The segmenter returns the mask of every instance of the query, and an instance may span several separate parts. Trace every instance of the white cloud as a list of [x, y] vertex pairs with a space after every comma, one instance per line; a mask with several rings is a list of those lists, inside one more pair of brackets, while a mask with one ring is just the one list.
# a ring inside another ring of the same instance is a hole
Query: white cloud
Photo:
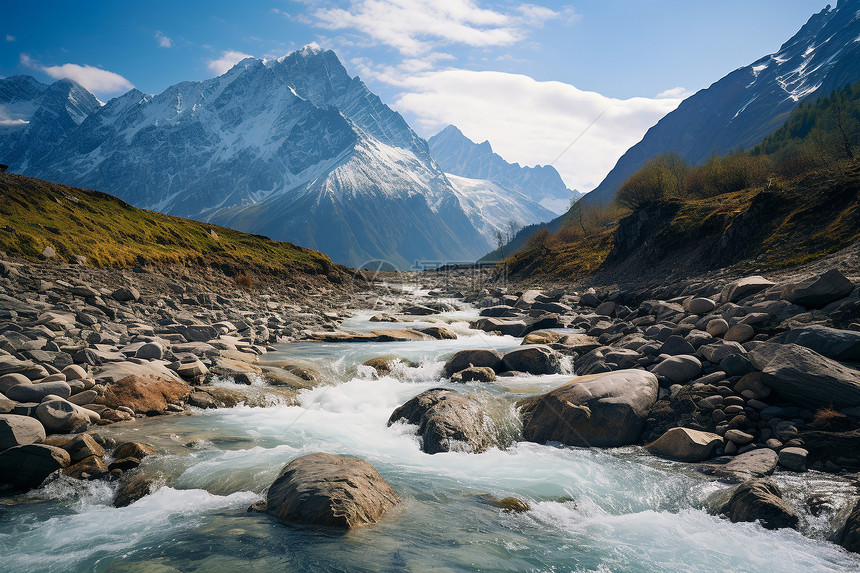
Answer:
[[6, 42], [13, 42], [16, 40], [15, 36], [7, 34], [5, 38], [6, 40]]
[[36, 62], [29, 55], [21, 53], [20, 58], [21, 65], [42, 71], [52, 78], [59, 79], [67, 78], [75, 81], [96, 95], [109, 95], [127, 91], [133, 88], [133, 84], [121, 75], [116, 73], [92, 66], [68, 63], [56, 66], [43, 66]]
[[252, 57], [251, 55], [241, 52], [232, 50], [228, 50], [223, 52], [220, 58], [208, 61], [207, 66], [211, 72], [217, 75], [221, 75], [225, 73], [236, 64], [246, 58]]
[[527, 27], [536, 27], [551, 19], [570, 18], [572, 13], [568, 7], [558, 11], [531, 4], [524, 4], [514, 8], [513, 14], [480, 7], [474, 0], [352, 0], [348, 9], [332, 6], [320, 8], [313, 12], [314, 25], [329, 30], [353, 30], [368, 36], [375, 42], [395, 48], [405, 56], [416, 57], [431, 51], [438, 45], [460, 44], [473, 47], [511, 46], [527, 36]]
[[680, 86], [668, 89], [661, 92], [656, 95], [656, 98], [661, 99], [680, 99], [682, 100], [694, 94], [695, 92], [690, 91], [683, 87]]
[[172, 39], [165, 35], [160, 31], [155, 31], [155, 38], [157, 41], [159, 46], [163, 48], [170, 48], [174, 45]]
[[417, 75], [399, 81], [404, 90], [396, 99], [395, 108], [416, 120], [416, 127], [427, 137], [448, 124], [454, 124], [477, 143], [489, 139], [495, 151], [507, 160], [527, 165], [553, 163], [569, 187], [587, 192], [599, 184], [623, 153], [640, 139], [651, 126], [680, 103], [680, 99], [654, 99], [637, 97], [625, 100], [613, 99], [594, 92], [583, 91], [571, 85], [555, 81], [539, 82], [527, 76], [500, 72], [451, 69]]

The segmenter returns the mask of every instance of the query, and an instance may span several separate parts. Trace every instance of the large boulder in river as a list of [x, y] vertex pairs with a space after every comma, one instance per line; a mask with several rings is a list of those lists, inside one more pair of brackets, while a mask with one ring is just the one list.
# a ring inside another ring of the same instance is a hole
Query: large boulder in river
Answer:
[[350, 529], [377, 522], [388, 509], [400, 502], [399, 498], [371, 464], [359, 458], [333, 455], [325, 453], [313, 453], [293, 460], [285, 466], [268, 490], [266, 498], [266, 511], [284, 522], [305, 525], [320, 525]]
[[797, 344], [809, 348], [822, 355], [840, 361], [860, 361], [860, 332], [848, 330], [842, 330], [819, 325], [810, 325], [790, 330], [782, 336], [782, 342]]
[[490, 317], [484, 317], [470, 323], [471, 328], [488, 332], [498, 332], [503, 335], [507, 335], [515, 337], [523, 335], [527, 329], [527, 325], [525, 321], [518, 319], [506, 319]]
[[191, 389], [189, 385], [183, 382], [167, 378], [146, 377], [133, 375], [121, 379], [107, 386], [103, 395], [99, 398], [98, 402], [114, 409], [122, 406], [126, 406], [139, 413], [162, 412], [166, 410], [169, 403], [177, 403], [185, 399], [190, 395]]
[[480, 453], [492, 445], [493, 441], [487, 433], [483, 414], [479, 403], [469, 397], [452, 390], [438, 388], [425, 391], [396, 409], [387, 421], [389, 426], [400, 420], [404, 420], [410, 424], [418, 425], [418, 433], [421, 438], [421, 448], [425, 453], [432, 454], [451, 451], [464, 451]]
[[834, 406], [839, 409], [860, 406], [860, 371], [854, 370], [802, 346], [794, 344], [766, 344], [757, 345], [749, 355], [750, 360], [755, 368], [762, 372], [762, 381], [784, 398], [804, 406]]
[[22, 489], [28, 489], [37, 487], [54, 471], [67, 467], [70, 463], [70, 456], [66, 451], [58, 447], [42, 444], [31, 444], [13, 447], [0, 453], [0, 483], [8, 483]]
[[576, 446], [615, 447], [634, 443], [638, 440], [649, 411], [656, 401], [658, 390], [657, 378], [651, 373], [641, 370], [621, 370], [615, 372], [581, 377], [545, 394], [520, 402], [523, 425], [523, 435], [526, 440], [540, 443], [555, 441]]
[[852, 512], [849, 516], [841, 535], [840, 544], [849, 551], [860, 553], [860, 501], [858, 501]]
[[547, 346], [541, 345], [529, 345], [508, 352], [503, 356], [502, 363], [503, 370], [512, 371], [525, 372], [531, 374], [540, 375], [556, 373], [560, 371], [560, 356], [553, 350]]
[[488, 367], [497, 372], [501, 370], [502, 360], [502, 355], [497, 351], [493, 349], [471, 349], [458, 351], [445, 363], [443, 370], [444, 376], [448, 377], [471, 366], [480, 367]]
[[0, 415], [0, 451], [17, 446], [37, 443], [43, 441], [46, 437], [45, 429], [39, 421], [32, 417], [10, 414]]
[[769, 448], [763, 448], [748, 451], [733, 458], [725, 459], [723, 464], [702, 464], [698, 469], [703, 473], [714, 476], [724, 481], [738, 483], [772, 474], [778, 463], [778, 454]]
[[728, 516], [733, 523], [742, 522], [760, 522], [762, 526], [768, 529], [789, 528], [795, 528], [798, 523], [798, 518], [783, 499], [782, 494], [778, 487], [767, 479], [755, 479], [743, 483], [734, 491], [728, 503], [720, 510], [721, 514]]
[[667, 431], [659, 438], [644, 448], [651, 454], [670, 459], [687, 462], [699, 462], [711, 458], [718, 447], [722, 445], [724, 439], [717, 434], [680, 427], [675, 427]]
[[782, 290], [781, 297], [791, 303], [810, 308], [822, 308], [830, 303], [846, 297], [854, 290], [854, 284], [835, 268], [819, 276], [810, 278], [800, 282], [787, 285]]

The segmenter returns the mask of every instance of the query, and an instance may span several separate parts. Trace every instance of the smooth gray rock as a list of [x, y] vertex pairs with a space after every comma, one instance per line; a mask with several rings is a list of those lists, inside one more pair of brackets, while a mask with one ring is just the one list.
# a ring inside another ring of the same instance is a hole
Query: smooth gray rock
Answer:
[[524, 334], [527, 328], [526, 322], [518, 319], [506, 319], [490, 317], [482, 317], [470, 324], [471, 328], [488, 332], [498, 332], [504, 335], [518, 337]]
[[65, 399], [69, 398], [71, 394], [71, 388], [67, 382], [60, 381], [35, 384], [23, 384], [11, 387], [5, 393], [8, 398], [21, 402], [39, 402], [47, 396], [52, 395]]
[[196, 324], [198, 325], [176, 325], [172, 327], [173, 332], [180, 334], [189, 342], [205, 342], [217, 338], [218, 332], [216, 328], [208, 325]]
[[726, 285], [723, 289], [720, 296], [720, 302], [724, 304], [730, 302], [735, 302], [764, 290], [776, 284], [760, 276], [752, 276], [736, 280]]
[[40, 404], [36, 409], [36, 416], [48, 432], [53, 433], [73, 433], [84, 430], [90, 425], [90, 418], [83, 412], [81, 408], [65, 400], [48, 400]]
[[759, 521], [766, 529], [791, 528], [797, 528], [798, 518], [783, 499], [782, 494], [778, 487], [768, 480], [760, 479], [754, 479], [741, 484], [733, 493], [728, 503], [721, 509], [720, 513], [727, 516], [733, 523]]
[[136, 288], [130, 286], [117, 289], [111, 293], [111, 297], [115, 300], [119, 302], [129, 302], [136, 301], [140, 299], [140, 294]]
[[0, 393], [4, 393], [10, 388], [17, 385], [22, 384], [24, 385], [32, 383], [30, 379], [21, 374], [16, 373], [7, 374], [0, 377]]
[[754, 367], [763, 373], [762, 382], [784, 398], [802, 406], [833, 406], [837, 408], [848, 408], [860, 406], [860, 371], [854, 370], [821, 355], [808, 348], [794, 344], [781, 344], [768, 343], [759, 345], [748, 355]]
[[447, 361], [443, 369], [444, 376], [448, 377], [471, 366], [482, 367], [488, 367], [497, 372], [501, 370], [502, 360], [502, 356], [498, 351], [491, 349], [471, 349], [458, 351]]
[[782, 290], [781, 297], [791, 303], [810, 308], [822, 308], [830, 303], [844, 298], [850, 294], [855, 287], [841, 272], [835, 269], [831, 269], [821, 275], [807, 279], [798, 283], [786, 285]]
[[697, 351], [697, 355], [701, 356], [712, 363], [718, 364], [727, 356], [734, 354], [745, 354], [748, 352], [739, 343], [730, 341], [728, 342], [719, 342], [712, 344], [702, 346]]
[[796, 344], [809, 348], [822, 355], [838, 361], [860, 361], [860, 332], [848, 330], [842, 330], [819, 325], [812, 325], [793, 329], [782, 335], [782, 342]]
[[713, 336], [720, 336], [724, 334], [728, 331], [729, 327], [728, 322], [721, 318], [716, 318], [711, 320], [707, 323], [706, 328], [707, 333]]
[[706, 314], [712, 311], [716, 308], [716, 304], [711, 298], [693, 298], [683, 304], [686, 311], [692, 314], [701, 315]]
[[808, 450], [797, 447], [787, 447], [780, 450], [778, 462], [780, 466], [791, 470], [801, 472], [806, 471], [807, 467]]
[[664, 377], [676, 384], [684, 384], [697, 377], [701, 373], [702, 365], [699, 359], [691, 355], [682, 355], [678, 356], [673, 356], [664, 360], [655, 366], [652, 372], [656, 375]]
[[523, 372], [536, 375], [553, 374], [560, 371], [560, 355], [546, 345], [530, 345], [510, 351], [503, 356], [502, 363], [503, 370]]
[[700, 462], [711, 458], [716, 450], [723, 442], [723, 438], [717, 434], [679, 427], [675, 427], [668, 430], [658, 439], [644, 447], [651, 454], [670, 459], [687, 462]]
[[695, 353], [695, 348], [687, 341], [683, 337], [676, 335], [670, 335], [659, 349], [659, 354], [666, 354], [671, 356], [682, 355], [691, 355]]
[[0, 414], [0, 450], [4, 450], [16, 446], [37, 443], [43, 441], [46, 437], [45, 429], [39, 421], [33, 418], [25, 416], [10, 414]]
[[156, 342], [150, 342], [142, 345], [135, 353], [135, 357], [143, 359], [148, 359], [159, 360], [163, 358], [164, 351], [161, 345]]
[[612, 447], [632, 444], [638, 440], [649, 411], [656, 401], [658, 390], [657, 379], [653, 374], [642, 370], [621, 370], [615, 372], [579, 378], [549, 392], [520, 402], [523, 424], [523, 435], [526, 440], [541, 443], [556, 441], [575, 446]]
[[755, 449], [738, 455], [724, 464], [703, 464], [699, 469], [703, 472], [729, 482], [742, 482], [752, 479], [772, 474], [778, 464], [778, 454], [770, 449]]

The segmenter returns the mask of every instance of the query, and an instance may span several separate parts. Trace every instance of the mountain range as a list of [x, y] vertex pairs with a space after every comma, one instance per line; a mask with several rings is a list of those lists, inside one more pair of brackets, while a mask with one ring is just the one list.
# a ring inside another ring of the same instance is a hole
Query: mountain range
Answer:
[[246, 58], [223, 75], [204, 81], [179, 83], [154, 96], [134, 89], [102, 105], [95, 97], [70, 79], [47, 86], [26, 75], [0, 80], [0, 162], [9, 164], [12, 171], [47, 180], [111, 193], [138, 207], [215, 223], [320, 250], [337, 262], [356, 267], [379, 259], [402, 269], [421, 261], [472, 261], [488, 251], [495, 234], [512, 220], [521, 225], [550, 219], [555, 215], [529, 196], [545, 190], [522, 184], [515, 188], [486, 179], [447, 177], [433, 158], [426, 141], [419, 137], [401, 116], [382, 102], [358, 77], [350, 77], [334, 52], [308, 46], [281, 58], [269, 60]]
[[599, 186], [585, 196], [585, 202], [606, 203], [611, 201], [617, 189], [650, 158], [665, 152], [676, 152], [693, 165], [701, 164], [713, 155], [722, 155], [740, 149], [746, 150], [756, 145], [782, 125], [792, 111], [806, 100], [828, 95], [832, 90], [860, 81], [860, 0], [840, 0], [835, 8], [829, 6], [811, 17], [807, 23], [775, 53], [763, 57], [730, 73], [710, 86], [685, 99], [676, 110], [668, 114], [647, 132], [643, 139], [624, 154]]

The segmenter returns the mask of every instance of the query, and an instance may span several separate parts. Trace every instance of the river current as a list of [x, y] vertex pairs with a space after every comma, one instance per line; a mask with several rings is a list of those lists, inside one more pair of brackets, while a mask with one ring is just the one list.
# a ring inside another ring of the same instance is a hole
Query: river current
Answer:
[[[238, 407], [143, 419], [97, 429], [118, 441], [138, 440], [154, 445], [164, 454], [144, 459], [144, 470], [163, 473], [165, 485], [127, 508], [111, 507], [115, 484], [58, 478], [37, 490], [12, 498], [0, 498], [0, 571], [466, 571], [857, 571], [860, 558], [829, 541], [833, 511], [814, 517], [802, 506], [809, 494], [826, 493], [836, 509], [852, 505], [854, 486], [834, 476], [778, 474], [775, 479], [801, 517], [801, 530], [768, 531], [753, 523], [734, 524], [713, 514], [732, 489], [697, 474], [691, 466], [654, 458], [637, 447], [601, 450], [517, 442], [519, 427], [512, 404], [521, 397], [543, 392], [569, 380], [572, 374], [499, 378], [495, 384], [451, 384], [441, 378], [442, 363], [454, 352], [466, 348], [514, 349], [522, 340], [469, 330], [467, 321], [477, 313], [466, 311], [426, 318], [413, 324], [369, 323], [370, 312], [357, 312], [343, 327], [358, 330], [427, 325], [440, 319], [459, 335], [458, 340], [391, 343], [285, 343], [265, 361], [303, 360], [321, 372], [327, 383], [302, 393], [299, 406], [274, 403], [268, 408]], [[286, 463], [298, 456], [319, 451], [357, 456], [371, 462], [404, 501], [376, 525], [348, 532], [283, 525], [267, 515], [247, 512]], [[505, 447], [478, 454], [455, 452], [432, 455], [421, 453], [414, 426], [386, 423], [394, 408], [426, 389], [451, 386], [480, 396]], [[360, 363], [377, 356], [397, 356], [418, 366], [399, 365], [391, 376], [380, 377]], [[525, 500], [532, 509], [523, 513], [506, 513], [489, 500], [509, 496]]]

